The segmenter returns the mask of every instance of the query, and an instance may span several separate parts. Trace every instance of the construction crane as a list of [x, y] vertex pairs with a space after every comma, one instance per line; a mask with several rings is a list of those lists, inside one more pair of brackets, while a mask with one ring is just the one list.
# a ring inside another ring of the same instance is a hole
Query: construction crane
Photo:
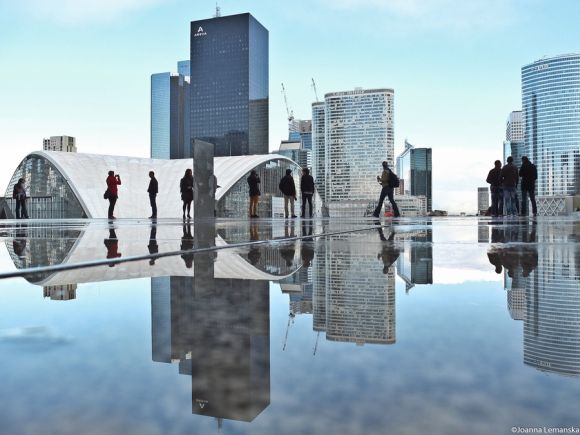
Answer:
[[319, 102], [319, 100], [318, 96], [315, 82], [313, 78], [311, 79], [312, 83], [311, 86], [313, 89], [315, 95], [316, 101], [317, 102]]
[[294, 119], [293, 111], [291, 109], [290, 111], [289, 105], [287, 99], [286, 91], [283, 83], [281, 84], [282, 88], [282, 93], [284, 97], [284, 100], [288, 118], [288, 121], [289, 123], [293, 121]]
[[291, 311], [290, 310], [285, 336], [283, 347], [283, 351], [285, 350], [287, 343], [289, 330], [291, 325], [295, 324], [294, 323], [295, 314]]

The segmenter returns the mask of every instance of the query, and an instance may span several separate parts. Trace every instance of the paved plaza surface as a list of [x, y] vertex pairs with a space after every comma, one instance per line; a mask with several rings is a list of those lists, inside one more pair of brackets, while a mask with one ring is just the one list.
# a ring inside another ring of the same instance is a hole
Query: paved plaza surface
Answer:
[[167, 219], [71, 220], [8, 220], [0, 222], [0, 403], [0, 433], [21, 434], [212, 434], [495, 434], [522, 433], [533, 428], [580, 428], [580, 218], [449, 218], [359, 219], [355, 220], [301, 219], [203, 220], [198, 222]]

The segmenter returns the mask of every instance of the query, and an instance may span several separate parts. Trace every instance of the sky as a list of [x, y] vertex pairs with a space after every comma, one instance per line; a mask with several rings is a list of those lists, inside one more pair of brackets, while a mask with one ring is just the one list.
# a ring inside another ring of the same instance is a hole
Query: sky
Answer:
[[[546, 56], [580, 52], [580, 0], [297, 0], [290, 2], [221, 0], [219, 4], [222, 15], [250, 12], [269, 30], [270, 92], [270, 150], [274, 151], [287, 136], [287, 119], [280, 83], [285, 85], [289, 104], [296, 118], [311, 119], [311, 104], [316, 98], [310, 82], [315, 79], [319, 99], [326, 93], [363, 88], [393, 88], [395, 92], [395, 154], [402, 152], [405, 138], [415, 146], [433, 148], [433, 208], [457, 212], [475, 213], [477, 206], [477, 186], [486, 186], [485, 179], [496, 158], [501, 160], [506, 118], [510, 111], [521, 109], [521, 67]], [[5, 151], [0, 161], [0, 186], [6, 186], [17, 164], [31, 151], [42, 149], [42, 138], [54, 135], [74, 135], [80, 152], [148, 157], [150, 144], [150, 74], [177, 70], [176, 62], [189, 57], [189, 21], [213, 17], [216, 3], [212, 0], [183, 1], [179, 0], [0, 0], [0, 147]]]

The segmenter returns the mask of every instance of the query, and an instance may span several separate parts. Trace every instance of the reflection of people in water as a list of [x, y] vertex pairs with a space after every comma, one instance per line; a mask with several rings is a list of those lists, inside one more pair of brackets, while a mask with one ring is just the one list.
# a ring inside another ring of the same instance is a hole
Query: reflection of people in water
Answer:
[[[158, 253], [158, 245], [156, 239], [156, 223], [151, 226], [148, 248], [149, 254], [154, 254]], [[150, 265], [154, 265], [156, 260], [152, 258], [148, 261]]]
[[[19, 225], [19, 230], [17, 231], [13, 240], [13, 250], [15, 254], [19, 257], [24, 256], [27, 244], [26, 234]], [[24, 224], [22, 227], [26, 227]]]
[[[191, 233], [191, 225], [188, 221], [188, 223], [183, 225], [183, 237], [182, 235], [180, 250], [183, 251], [191, 251], [194, 247], [194, 239]], [[187, 268], [192, 268], [194, 256], [193, 252], [182, 253], [181, 257], [184, 261]]]
[[[259, 247], [255, 245], [251, 245], [248, 254], [248, 259], [252, 265], [256, 265], [260, 261], [261, 257], [261, 253]], [[256, 241], [260, 240], [259, 237], [258, 225], [254, 220], [250, 224], [250, 241]]]
[[[112, 259], [117, 258], [122, 256], [122, 254], [118, 252], [118, 240], [114, 228], [110, 226], [109, 231], [109, 237], [106, 239], [104, 239], [104, 244], [107, 249], [107, 254], [106, 259]], [[108, 267], [114, 267], [115, 263], [110, 263]]]
[[398, 258], [400, 254], [399, 249], [395, 246], [394, 241], [395, 233], [393, 229], [390, 234], [388, 238], [385, 238], [382, 227], [379, 221], [379, 225], [377, 228], [381, 241], [383, 242], [381, 252], [377, 254], [377, 258], [383, 262], [383, 274], [387, 274], [390, 268]]
[[302, 221], [302, 236], [306, 238], [302, 239], [301, 248], [300, 254], [302, 259], [303, 267], [310, 267], [315, 254], [311, 237], [305, 237], [307, 236], [312, 236], [313, 232], [313, 224], [311, 220], [307, 221]]
[[495, 266], [495, 272], [500, 274], [503, 266], [509, 277], [513, 278], [516, 274], [518, 269], [521, 268], [523, 277], [527, 277], [538, 266], [538, 251], [535, 245], [519, 245], [510, 244], [510, 242], [536, 243], [536, 223], [532, 221], [531, 230], [528, 232], [528, 227], [512, 226], [505, 227], [499, 226], [492, 228], [492, 243], [507, 243], [507, 245], [491, 246], [487, 253], [489, 262]]

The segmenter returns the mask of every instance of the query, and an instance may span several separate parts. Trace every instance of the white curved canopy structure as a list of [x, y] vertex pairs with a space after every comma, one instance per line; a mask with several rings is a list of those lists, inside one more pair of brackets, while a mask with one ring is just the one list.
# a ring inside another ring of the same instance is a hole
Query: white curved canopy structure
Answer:
[[[103, 198], [106, 187], [105, 181], [108, 171], [112, 170], [120, 175], [122, 183], [119, 187], [119, 197], [115, 209], [115, 216], [122, 218], [146, 218], [151, 212], [147, 190], [149, 182], [148, 172], [153, 170], [158, 181], [159, 191], [157, 198], [158, 218], [180, 217], [182, 205], [179, 184], [187, 168], [193, 168], [193, 163], [191, 159], [164, 160], [133, 157], [76, 153], [37, 151], [28, 155], [46, 159], [60, 172], [78, 199], [88, 218], [103, 218], [107, 216], [108, 201]], [[275, 160], [284, 161], [291, 165], [297, 165], [292, 160], [277, 154], [219, 157], [214, 158], [214, 173], [221, 187], [216, 192], [216, 201], [220, 200], [233, 186], [251, 170], [264, 163]]]

